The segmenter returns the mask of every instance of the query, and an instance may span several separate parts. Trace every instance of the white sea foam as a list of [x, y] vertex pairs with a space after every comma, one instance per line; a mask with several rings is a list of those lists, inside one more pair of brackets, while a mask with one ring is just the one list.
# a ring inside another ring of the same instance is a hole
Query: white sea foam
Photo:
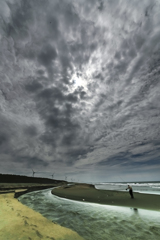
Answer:
[[160, 182], [145, 182], [140, 183], [140, 182], [135, 183], [131, 183], [127, 182], [129, 183], [99, 183], [95, 184], [95, 186], [97, 189], [110, 190], [124, 191], [126, 189], [127, 185], [131, 185], [133, 189], [134, 192], [136, 192], [152, 194], [160, 195]]

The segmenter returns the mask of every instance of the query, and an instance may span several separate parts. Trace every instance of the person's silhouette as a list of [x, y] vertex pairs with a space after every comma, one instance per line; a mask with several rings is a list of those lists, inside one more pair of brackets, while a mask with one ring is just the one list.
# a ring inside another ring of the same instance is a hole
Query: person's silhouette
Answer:
[[134, 198], [133, 193], [132, 187], [129, 185], [128, 186], [126, 189], [126, 190], [129, 189], [129, 192], [132, 199]]

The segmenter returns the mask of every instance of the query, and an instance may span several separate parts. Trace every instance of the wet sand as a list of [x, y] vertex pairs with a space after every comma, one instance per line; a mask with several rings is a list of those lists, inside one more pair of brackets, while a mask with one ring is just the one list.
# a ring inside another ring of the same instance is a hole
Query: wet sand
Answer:
[[[65, 228], [47, 219], [37, 212], [20, 203], [17, 199], [14, 198], [14, 192], [7, 193], [1, 194], [0, 195], [0, 239], [9, 240], [19, 240], [17, 239], [26, 240], [37, 240], [41, 239], [56, 240], [85, 240], [75, 232], [67, 228]], [[17, 191], [21, 191], [20, 189]]]
[[134, 195], [134, 199], [131, 199], [128, 191], [124, 192], [120, 191], [105, 190], [101, 190], [95, 189], [94, 185], [86, 184], [76, 184], [78, 185], [65, 186], [53, 189], [51, 194], [64, 198], [81, 201], [96, 203], [110, 205], [121, 206], [133, 208], [138, 209], [138, 208], [143, 209], [151, 210], [160, 211], [160, 195], [145, 194], [139, 193], [133, 193]]

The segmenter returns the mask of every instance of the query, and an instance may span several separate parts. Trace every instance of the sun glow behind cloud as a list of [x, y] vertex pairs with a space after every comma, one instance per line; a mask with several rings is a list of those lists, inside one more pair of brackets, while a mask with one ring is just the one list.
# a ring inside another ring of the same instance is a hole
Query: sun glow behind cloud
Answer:
[[84, 76], [80, 76], [83, 74], [79, 74], [75, 73], [75, 75], [74, 73], [70, 81], [72, 84], [73, 90], [77, 89], [79, 87], [83, 88], [84, 90], [88, 90], [87, 87], [87, 80], [82, 77]]
[[72, 74], [72, 76], [70, 80], [71, 86], [72, 84], [72, 89], [74, 90], [78, 88], [80, 88], [84, 90], [84, 91], [88, 91], [88, 86], [89, 84], [94, 82], [93, 76], [94, 72], [94, 66], [92, 66], [92, 70], [88, 67], [87, 69], [83, 69], [83, 72], [78, 71]]

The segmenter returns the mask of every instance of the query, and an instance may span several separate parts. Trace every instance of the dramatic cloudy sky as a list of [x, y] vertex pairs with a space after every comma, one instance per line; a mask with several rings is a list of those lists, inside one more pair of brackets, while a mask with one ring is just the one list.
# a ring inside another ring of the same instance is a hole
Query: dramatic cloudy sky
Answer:
[[37, 172], [35, 176], [50, 177], [55, 172], [55, 178], [61, 179], [67, 176], [68, 180], [73, 179], [81, 181], [117, 181], [160, 180], [160, 28], [160, 1], [152, 0], [47, 0], [0, 0], [0, 173], [7, 173], [32, 175], [32, 169]]

